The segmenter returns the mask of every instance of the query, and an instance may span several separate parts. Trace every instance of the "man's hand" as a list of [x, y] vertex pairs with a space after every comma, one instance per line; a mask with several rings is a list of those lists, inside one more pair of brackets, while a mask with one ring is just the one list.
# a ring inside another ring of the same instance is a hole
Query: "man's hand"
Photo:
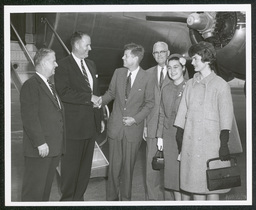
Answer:
[[39, 154], [42, 158], [46, 157], [49, 153], [49, 148], [47, 144], [48, 143], [45, 143], [39, 146], [38, 147]]
[[91, 102], [93, 103], [93, 107], [96, 108], [100, 108], [102, 104], [102, 98], [94, 95], [92, 95]]
[[131, 126], [136, 123], [135, 119], [131, 117], [123, 117], [123, 124], [126, 126]]

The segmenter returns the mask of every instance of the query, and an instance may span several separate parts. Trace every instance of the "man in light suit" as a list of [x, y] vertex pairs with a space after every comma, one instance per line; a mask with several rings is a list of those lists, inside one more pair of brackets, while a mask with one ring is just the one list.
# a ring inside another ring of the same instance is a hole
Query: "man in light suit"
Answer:
[[55, 52], [49, 49], [41, 48], [35, 55], [34, 59], [36, 74], [26, 81], [23, 85], [20, 92], [21, 114], [23, 125], [23, 147], [25, 159], [25, 168], [23, 180], [21, 201], [48, 201], [55, 172], [61, 156], [65, 151], [65, 130], [63, 106], [57, 95], [53, 85], [47, 82], [51, 75], [53, 75], [57, 66], [55, 59]]
[[107, 200], [109, 201], [114, 200], [131, 201], [131, 192], [133, 172], [137, 154], [142, 141], [143, 130], [144, 124], [144, 120], [154, 106], [154, 93], [151, 84], [152, 80], [151, 75], [146, 73], [139, 65], [144, 55], [144, 48], [136, 44], [132, 43], [126, 45], [124, 49], [124, 56], [122, 57], [125, 68], [116, 69], [113, 76], [107, 92], [102, 97], [102, 106], [114, 100], [113, 109], [110, 117], [108, 121], [107, 132], [109, 147], [109, 169], [107, 187]]
[[146, 200], [163, 200], [164, 198], [163, 175], [162, 171], [157, 171], [152, 169], [152, 165], [151, 164], [153, 156], [157, 153], [157, 141], [156, 134], [158, 122], [159, 110], [161, 98], [161, 91], [163, 87], [169, 84], [170, 80], [167, 74], [166, 60], [170, 53], [168, 49], [168, 45], [164, 42], [156, 42], [153, 47], [153, 54], [152, 52], [154, 58], [157, 63], [157, 65], [147, 70], [147, 72], [153, 75], [155, 82], [151, 84], [154, 88], [155, 101], [155, 105], [148, 116], [147, 115], [144, 131], [144, 139], [146, 139], [147, 146], [146, 149]]
[[91, 40], [90, 36], [82, 32], [74, 32], [71, 38], [72, 53], [58, 62], [58, 67], [56, 70], [55, 79], [56, 89], [65, 107], [67, 137], [67, 149], [65, 154], [61, 161], [61, 193], [62, 191], [61, 201], [83, 201], [85, 192], [89, 181], [96, 136], [96, 132], [102, 132], [104, 128], [102, 109], [93, 108], [93, 102], [98, 99], [97, 95], [100, 95], [98, 85], [96, 67], [93, 61], [88, 59], [87, 58], [91, 49]]

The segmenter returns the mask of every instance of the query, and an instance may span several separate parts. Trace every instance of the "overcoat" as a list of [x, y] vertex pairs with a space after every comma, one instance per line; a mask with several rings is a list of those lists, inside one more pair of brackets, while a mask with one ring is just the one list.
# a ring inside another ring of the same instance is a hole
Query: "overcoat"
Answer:
[[[206, 161], [211, 158], [219, 157], [220, 139], [219, 140], [220, 131], [226, 129], [231, 131], [233, 116], [233, 106], [230, 88], [227, 82], [213, 72], [212, 73], [200, 81], [200, 74], [196, 73], [193, 78], [188, 81], [181, 101], [174, 125], [184, 129], [184, 134], [181, 155], [180, 185], [181, 189], [193, 193], [204, 194], [223, 193], [229, 190], [210, 191], [207, 189], [206, 174]], [[215, 161], [210, 167], [221, 167], [229, 165], [229, 161]]]
[[168, 85], [163, 88], [161, 96], [161, 103], [159, 117], [157, 133], [157, 137], [163, 138], [163, 149], [165, 161], [164, 174], [164, 184], [165, 188], [171, 189], [176, 191], [180, 190], [179, 174], [180, 168], [180, 163], [178, 159], [178, 150], [175, 136], [176, 134], [177, 128], [173, 125], [181, 99], [186, 83], [185, 79], [181, 84], [175, 85], [172, 80]]

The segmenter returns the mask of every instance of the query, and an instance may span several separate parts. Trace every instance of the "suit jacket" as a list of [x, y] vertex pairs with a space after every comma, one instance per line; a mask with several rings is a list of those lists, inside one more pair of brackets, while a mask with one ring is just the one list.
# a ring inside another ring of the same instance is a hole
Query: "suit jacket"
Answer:
[[[121, 140], [125, 134], [128, 141], [130, 142], [141, 141], [142, 137], [144, 125], [144, 120], [154, 106], [154, 90], [151, 84], [153, 81], [153, 77], [141, 68], [139, 70], [132, 87], [128, 98], [126, 103], [125, 100], [125, 91], [127, 75], [127, 68], [120, 68], [116, 69], [113, 76], [108, 90], [102, 97], [103, 105], [109, 103], [112, 99], [114, 102], [112, 112], [108, 122], [107, 134], [109, 138], [114, 139]], [[129, 126], [123, 126], [123, 117], [126, 116], [132, 117], [136, 120], [136, 124]]]
[[153, 108], [148, 116], [147, 116], [145, 125], [147, 128], [147, 137], [152, 138], [156, 138], [156, 134], [158, 122], [160, 105], [161, 99], [161, 91], [165, 86], [169, 84], [171, 80], [170, 79], [167, 72], [162, 86], [160, 91], [160, 89], [158, 84], [157, 71], [157, 66], [155, 66], [145, 71], [148, 73], [153, 75], [154, 81], [151, 85], [154, 86], [155, 104], [154, 108]]
[[[95, 135], [96, 131], [100, 131], [100, 123], [103, 118], [102, 109], [93, 108], [93, 104], [91, 101], [91, 89], [87, 85], [79, 67], [71, 54], [70, 55], [59, 61], [56, 69], [54, 78], [57, 91], [63, 103], [65, 108], [66, 123], [67, 139], [89, 139]], [[92, 76], [93, 80], [93, 94], [99, 96], [100, 94], [98, 86], [98, 80], [96, 77], [96, 67], [93, 61], [85, 58], [85, 62]]]
[[53, 96], [51, 92], [42, 79], [36, 74], [23, 84], [20, 94], [21, 111], [21, 115], [23, 124], [23, 145], [24, 155], [30, 157], [40, 157], [37, 147], [45, 143], [47, 143], [49, 147], [49, 152], [48, 157], [56, 156], [65, 153], [65, 123], [63, 106], [60, 101], [62, 109], [58, 109], [58, 105]]

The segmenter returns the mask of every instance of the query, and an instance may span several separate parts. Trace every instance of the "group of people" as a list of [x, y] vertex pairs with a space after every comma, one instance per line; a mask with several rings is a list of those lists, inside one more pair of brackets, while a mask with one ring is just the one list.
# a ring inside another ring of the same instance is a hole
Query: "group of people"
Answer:
[[[188, 73], [186, 69], [186, 59], [180, 54], [171, 54], [165, 42], [156, 42], [153, 47], [153, 56], [158, 65], [144, 71], [140, 65], [144, 55], [144, 48], [140, 45], [131, 43], [124, 46], [123, 67], [115, 70], [108, 89], [105, 94], [101, 96], [99, 91], [96, 66], [93, 61], [87, 58], [91, 49], [91, 37], [83, 32], [75, 32], [71, 38], [72, 53], [57, 63], [54, 51], [44, 48], [38, 50], [34, 58], [36, 74], [26, 81], [23, 85], [20, 92], [21, 114], [23, 125], [23, 144], [25, 160], [25, 165], [21, 201], [48, 201], [56, 168], [60, 163], [60, 186], [61, 196], [60, 201], [83, 201], [85, 193], [90, 177], [95, 140], [98, 133], [104, 132], [105, 127], [102, 107], [114, 100], [112, 111], [107, 123], [107, 135], [109, 146], [109, 162], [106, 201], [130, 201], [131, 197], [133, 173], [137, 155], [143, 138], [146, 142], [146, 200], [164, 200], [168, 193], [174, 194], [175, 200], [204, 199], [218, 199], [218, 195], [228, 190], [208, 191], [206, 184], [206, 161], [211, 158], [220, 157], [222, 161], [215, 161], [214, 167], [229, 165], [229, 154], [228, 143], [233, 117], [233, 108], [230, 87], [226, 82], [214, 73], [215, 50], [211, 43], [203, 42], [190, 46], [189, 53], [196, 72], [192, 79], [188, 79]], [[151, 160], [158, 150], [163, 150], [165, 159], [165, 169], [158, 171], [152, 169]], [[54, 85], [48, 80], [54, 74]]]

